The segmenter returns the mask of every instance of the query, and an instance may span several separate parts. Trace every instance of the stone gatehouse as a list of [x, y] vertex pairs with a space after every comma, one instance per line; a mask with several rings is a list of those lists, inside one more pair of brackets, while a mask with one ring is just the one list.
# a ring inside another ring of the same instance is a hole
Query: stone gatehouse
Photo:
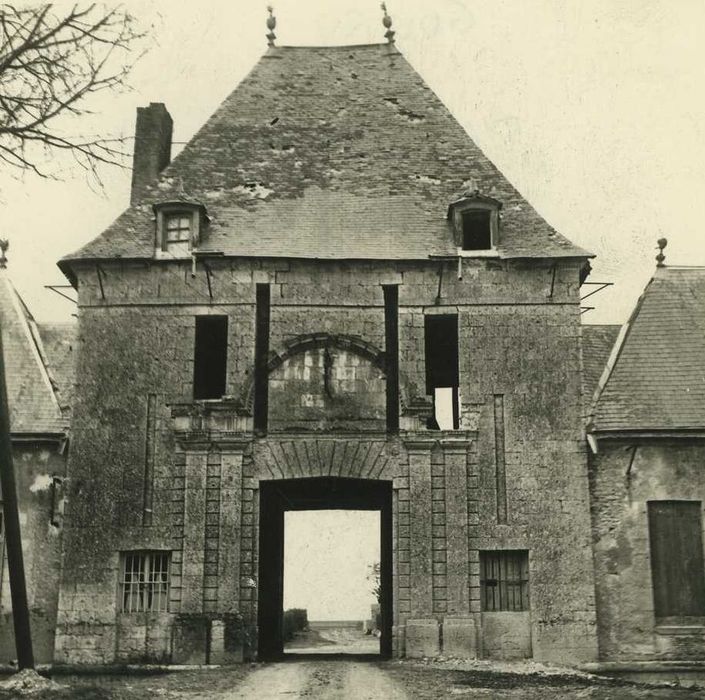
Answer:
[[225, 663], [281, 653], [283, 511], [323, 507], [375, 509], [381, 511], [383, 651], [384, 655], [449, 655], [577, 663], [597, 658], [587, 461], [582, 418], [580, 292], [591, 254], [571, 244], [542, 219], [485, 156], [391, 43], [356, 47], [272, 47], [171, 164], [172, 119], [162, 103], [138, 110], [131, 206], [98, 238], [59, 263], [78, 292], [79, 335], [55, 661], [59, 663], [137, 661]]

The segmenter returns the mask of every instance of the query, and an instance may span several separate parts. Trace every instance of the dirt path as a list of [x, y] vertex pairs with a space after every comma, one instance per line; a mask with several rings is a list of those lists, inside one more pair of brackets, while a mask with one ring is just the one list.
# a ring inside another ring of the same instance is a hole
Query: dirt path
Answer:
[[[705, 699], [705, 689], [645, 686], [556, 669], [537, 669], [535, 665], [496, 665], [486, 662], [444, 662], [382, 661], [330, 656], [326, 658], [305, 657], [276, 663], [242, 664], [228, 667], [166, 673], [56, 676], [58, 687], [53, 686], [27, 697], [37, 700], [270, 700], [303, 698], [307, 700], [436, 700], [443, 698], [494, 700], [684, 700]], [[17, 700], [20, 696], [12, 689], [3, 689], [0, 682], [0, 700]]]
[[382, 670], [372, 663], [360, 661], [335, 660], [322, 663], [311, 661], [277, 663], [269, 664], [253, 672], [237, 689], [218, 697], [218, 700], [234, 700], [242, 698], [256, 698], [260, 700], [273, 700], [279, 698], [305, 698], [327, 700], [338, 700], [342, 698], [353, 700], [409, 700], [409, 696]]

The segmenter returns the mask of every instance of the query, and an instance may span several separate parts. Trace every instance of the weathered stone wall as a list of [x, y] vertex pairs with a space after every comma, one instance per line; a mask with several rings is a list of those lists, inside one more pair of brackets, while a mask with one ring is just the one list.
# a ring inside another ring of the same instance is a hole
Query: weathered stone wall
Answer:
[[[206, 638], [211, 635], [211, 653], [232, 659], [251, 651], [252, 635], [235, 649], [232, 630], [255, 619], [259, 480], [329, 474], [391, 480], [394, 487], [394, 619], [399, 653], [404, 649], [404, 626], [430, 636], [429, 646], [440, 651], [440, 624], [447, 623], [459, 653], [515, 655], [514, 647], [526, 648], [526, 614], [506, 613], [502, 624], [481, 628], [479, 553], [484, 549], [527, 549], [530, 563], [530, 653], [542, 660], [578, 662], [596, 657], [586, 466], [580, 423], [580, 356], [578, 265], [571, 262], [557, 264], [464, 260], [460, 280], [457, 262], [391, 263], [213, 260], [209, 270], [183, 263], [103, 265], [101, 276], [90, 265], [79, 270], [80, 331], [65, 565], [56, 655], [63, 661], [100, 662], [121, 659], [205, 660]], [[428, 432], [410, 409], [425, 397], [424, 314], [459, 314], [461, 431]], [[270, 437], [253, 441], [250, 415], [254, 358], [255, 284], [267, 282], [271, 292], [270, 348], [276, 357], [300, 337], [312, 334], [363, 339], [368, 354], [334, 344], [288, 354], [270, 374]], [[152, 621], [118, 613], [119, 551], [161, 548], [172, 552], [169, 612]], [[215, 403], [191, 401], [195, 314], [227, 314], [229, 319], [227, 394], [234, 398]], [[384, 435], [384, 368], [373, 359], [384, 350], [384, 284], [399, 284], [400, 387], [403, 430], [398, 438]], [[333, 362], [329, 390], [346, 394], [346, 412], [336, 415], [324, 383], [326, 347]], [[490, 630], [511, 627], [515, 615], [517, 644], [502, 644]], [[232, 640], [218, 652], [212, 643], [216, 638]]]
[[[34, 656], [37, 663], [50, 663], [53, 658], [59, 587], [63, 525], [63, 480], [66, 469], [66, 455], [61, 444], [54, 441], [18, 441], [13, 444], [13, 457], [19, 502], [20, 524]], [[0, 658], [5, 662], [16, 658], [9, 579], [4, 541], [0, 537], [0, 549], [2, 553], [0, 576]]]
[[705, 638], [702, 626], [658, 627], [655, 619], [651, 571], [647, 502], [651, 500], [701, 500], [705, 505], [705, 483], [702, 478], [702, 469], [705, 462], [705, 444], [701, 441], [632, 440], [600, 440], [598, 454], [590, 457], [590, 473], [597, 604], [599, 652], [602, 660], [676, 659], [703, 658], [705, 654]]
[[269, 375], [270, 408], [269, 415], [269, 432], [293, 430], [314, 431], [385, 430], [385, 377], [383, 371], [368, 359], [347, 350], [332, 347], [309, 350], [293, 355]]

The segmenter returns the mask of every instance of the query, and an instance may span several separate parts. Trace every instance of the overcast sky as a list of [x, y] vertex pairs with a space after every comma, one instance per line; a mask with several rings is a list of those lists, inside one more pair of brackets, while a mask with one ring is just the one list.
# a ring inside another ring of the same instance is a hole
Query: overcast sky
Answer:
[[[397, 46], [488, 155], [548, 221], [572, 241], [596, 253], [592, 281], [613, 281], [616, 287], [591, 298], [589, 304], [599, 307], [584, 317], [591, 322], [623, 322], [653, 270], [656, 238], [668, 237], [667, 263], [705, 265], [705, 244], [701, 223], [705, 216], [705, 3], [698, 0], [406, 0], [387, 2], [397, 35]], [[132, 13], [153, 29], [150, 50], [131, 75], [131, 92], [103, 96], [91, 104], [96, 114], [75, 128], [132, 136], [136, 106], [163, 100], [175, 120], [175, 142], [187, 141], [266, 50], [265, 2], [218, 0], [200, 3], [173, 0], [159, 2], [126, 2]], [[67, 179], [61, 182], [42, 181], [29, 174], [20, 182], [0, 173], [0, 237], [11, 238], [10, 269], [14, 282], [36, 316], [41, 320], [68, 319], [73, 306], [42, 288], [47, 283], [65, 283], [54, 262], [97, 235], [127, 205], [130, 170], [104, 172], [105, 189], [96, 191], [69, 162], [57, 161]], [[279, 45], [368, 43], [383, 41], [382, 14], [377, 0], [280, 0], [274, 4]]]
[[304, 511], [286, 512], [285, 517], [284, 581], [284, 609], [296, 607], [307, 609], [309, 620], [361, 620], [370, 618], [372, 605], [377, 602], [373, 593], [374, 582], [369, 579], [372, 564], [380, 561], [380, 515], [378, 511], [325, 510], [312, 512]]

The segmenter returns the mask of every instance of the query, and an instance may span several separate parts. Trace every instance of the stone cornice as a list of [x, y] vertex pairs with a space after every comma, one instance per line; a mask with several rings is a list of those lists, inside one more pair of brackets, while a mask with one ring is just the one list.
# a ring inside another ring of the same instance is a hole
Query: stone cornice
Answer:
[[464, 452], [470, 447], [477, 438], [477, 431], [452, 430], [454, 431], [430, 431], [415, 433], [408, 433], [401, 436], [402, 443], [408, 452], [421, 452], [432, 449], [437, 443], [444, 452], [454, 452], [452, 451]]
[[174, 439], [185, 452], [204, 452], [209, 451], [212, 447], [216, 447], [220, 452], [244, 452], [253, 441], [253, 436], [248, 434], [236, 433], [229, 433], [213, 431], [183, 431], [174, 431]]

